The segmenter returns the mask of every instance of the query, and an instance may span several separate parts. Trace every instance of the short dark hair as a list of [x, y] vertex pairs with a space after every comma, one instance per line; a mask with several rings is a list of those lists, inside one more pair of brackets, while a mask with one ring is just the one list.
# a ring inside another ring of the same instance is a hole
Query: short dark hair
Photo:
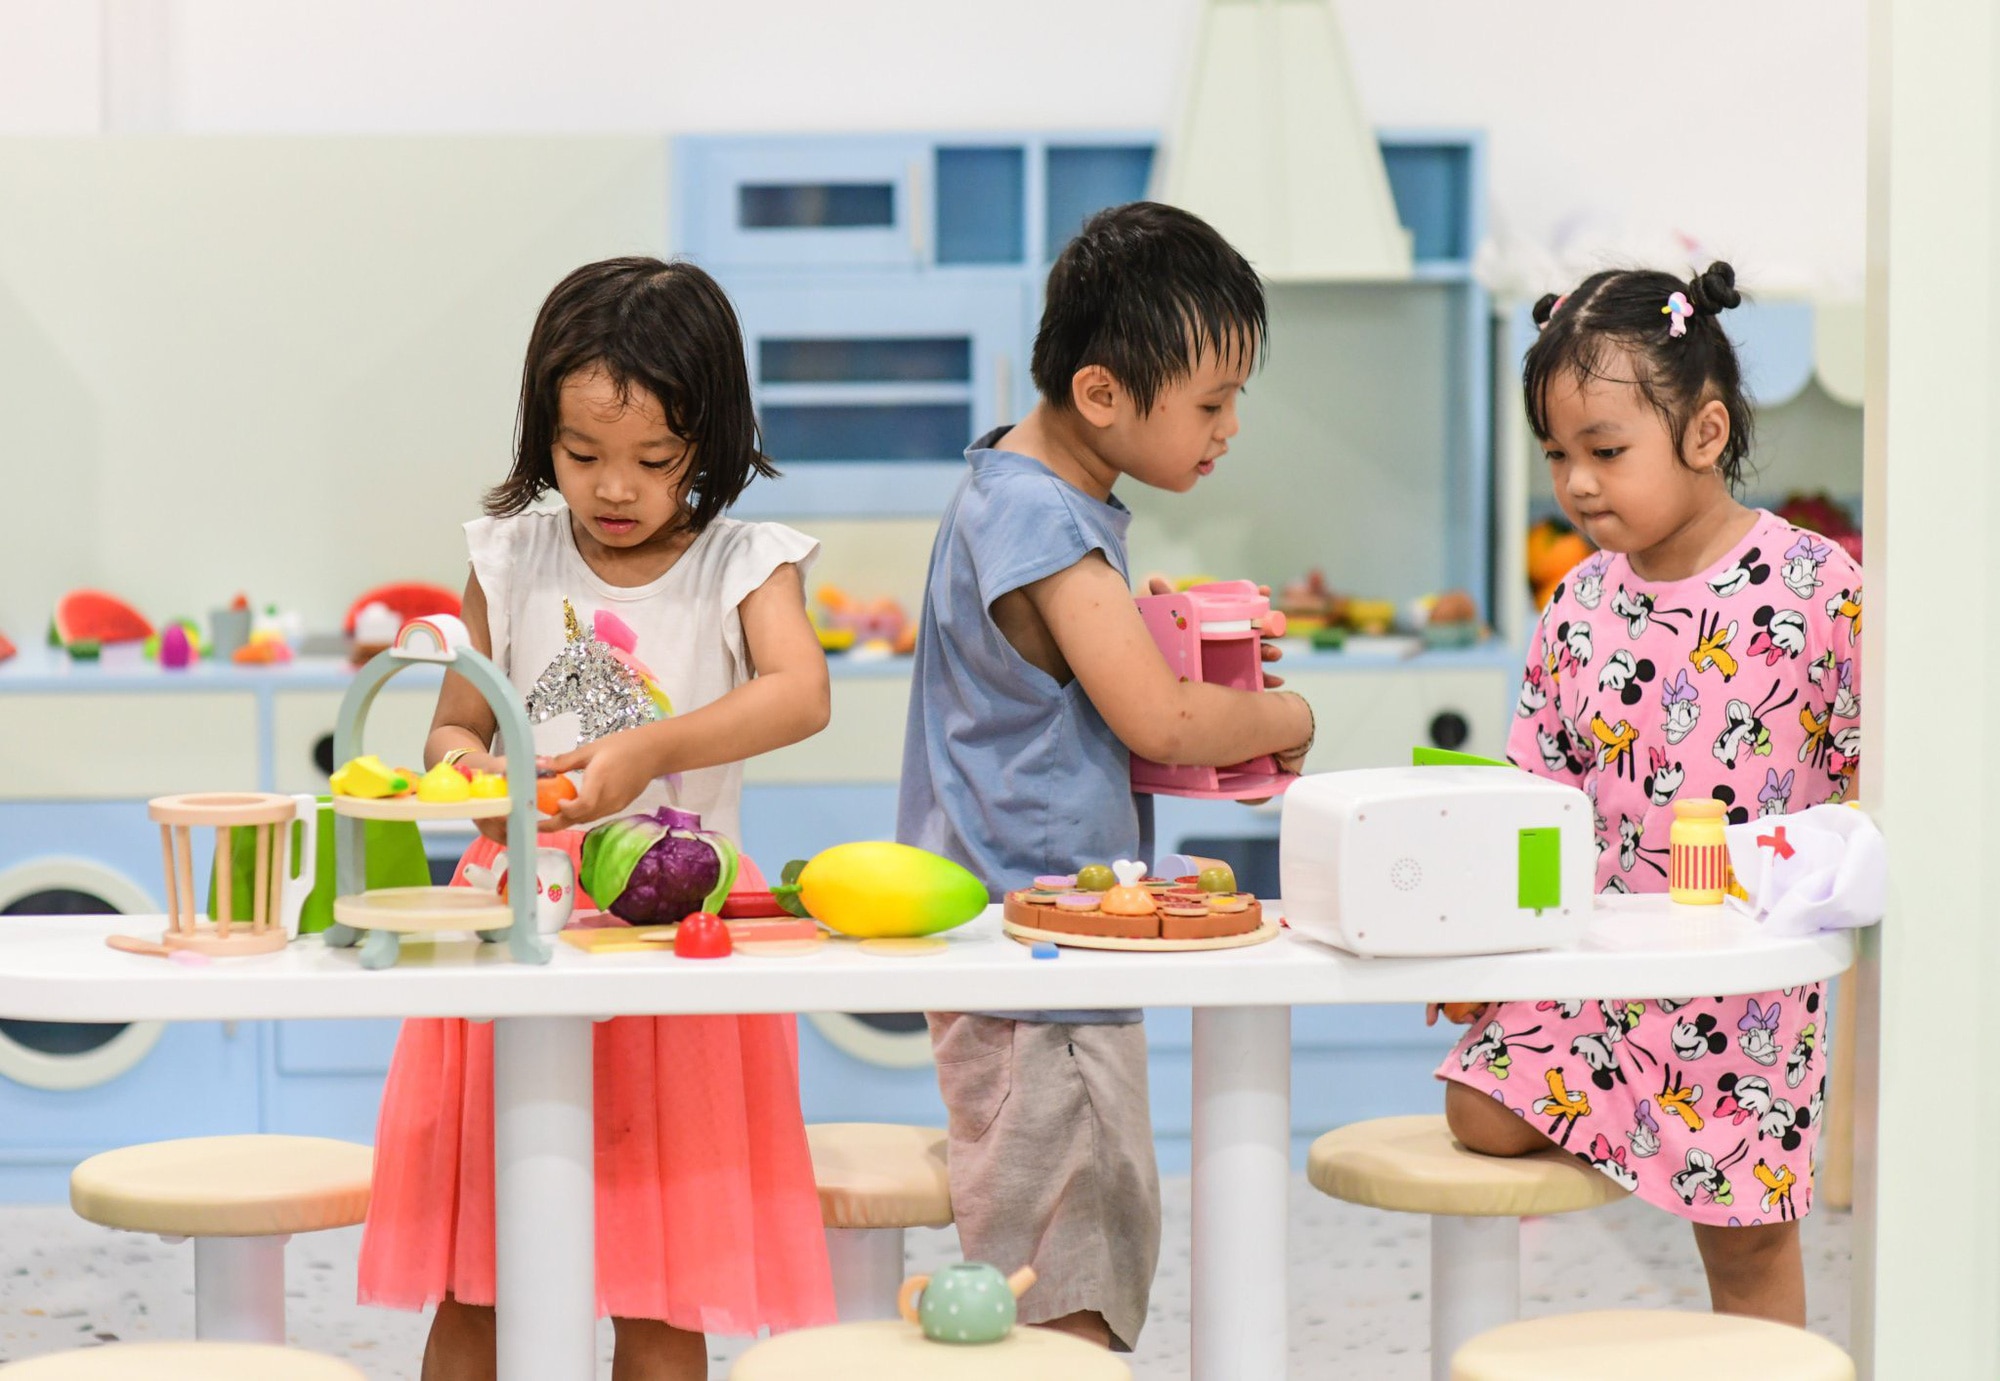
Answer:
[[1132, 396], [1141, 414], [1149, 411], [1163, 388], [1189, 375], [1200, 356], [1245, 357], [1254, 365], [1261, 357], [1268, 323], [1262, 285], [1249, 263], [1203, 220], [1175, 207], [1139, 201], [1097, 213], [1063, 249], [1047, 278], [1044, 311], [1032, 351], [1032, 377], [1043, 398], [1058, 409], [1073, 409], [1072, 382], [1077, 371], [1094, 364], [1107, 369]]
[[[1658, 270], [1608, 270], [1594, 274], [1567, 295], [1548, 294], [1535, 304], [1532, 316], [1541, 329], [1524, 360], [1523, 383], [1528, 419], [1538, 439], [1549, 439], [1547, 393], [1558, 376], [1604, 379], [1605, 356], [1611, 349], [1624, 349], [1637, 365], [1635, 384], [1665, 422], [1679, 455], [1688, 423], [1708, 399], [1720, 400], [1727, 412], [1731, 431], [1716, 467], [1733, 490], [1740, 485], [1752, 442], [1752, 405], [1743, 385], [1737, 354], [1717, 315], [1743, 301], [1731, 264], [1719, 261], [1685, 282]], [[1671, 333], [1676, 316], [1668, 310], [1671, 295], [1681, 293], [1692, 310], [1681, 336]]]
[[699, 533], [736, 501], [754, 477], [778, 474], [761, 450], [738, 319], [725, 293], [709, 275], [691, 263], [636, 256], [598, 261], [571, 272], [549, 295], [538, 314], [523, 367], [512, 470], [485, 498], [485, 510], [496, 517], [518, 514], [556, 484], [552, 452], [563, 382], [580, 371], [601, 368], [625, 398], [640, 389], [658, 401], [673, 432], [689, 444], [692, 469], [689, 524]]

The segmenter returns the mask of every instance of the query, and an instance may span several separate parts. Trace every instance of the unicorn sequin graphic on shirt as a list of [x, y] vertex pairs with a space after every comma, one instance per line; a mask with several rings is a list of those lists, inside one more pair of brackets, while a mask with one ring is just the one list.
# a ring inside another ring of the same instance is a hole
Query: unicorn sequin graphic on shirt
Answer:
[[565, 713], [576, 713], [579, 721], [579, 745], [668, 717], [673, 713], [671, 702], [646, 667], [632, 655], [637, 640], [631, 629], [613, 614], [600, 610], [594, 615], [591, 633], [585, 633], [569, 600], [564, 601], [566, 644], [539, 677], [525, 699], [529, 721], [538, 725]]

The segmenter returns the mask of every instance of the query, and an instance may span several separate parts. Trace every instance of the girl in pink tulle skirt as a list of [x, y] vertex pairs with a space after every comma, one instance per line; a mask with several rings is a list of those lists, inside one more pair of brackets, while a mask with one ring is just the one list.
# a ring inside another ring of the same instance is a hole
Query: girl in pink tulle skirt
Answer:
[[[739, 522], [723, 514], [756, 475], [773, 473], [758, 449], [739, 330], [731, 306], [713, 281], [693, 266], [634, 258], [591, 264], [567, 277], [542, 307], [524, 369], [516, 462], [467, 531], [472, 568], [462, 614], [474, 645], [496, 662], [529, 704], [539, 762], [510, 766], [576, 774], [578, 796], [560, 807], [543, 841], [579, 859], [584, 830], [608, 819], [670, 807], [699, 815], [707, 829], [738, 840], [742, 761], [817, 733], [828, 719], [827, 667], [805, 610], [803, 582], [818, 543], [779, 524]], [[706, 1378], [708, 1332], [740, 1335], [832, 1322], [834, 1306], [817, 1196], [799, 1102], [795, 1023], [789, 1016], [620, 1017], [594, 1029], [597, 1300], [617, 1325], [618, 1376]], [[437, 1305], [424, 1362], [426, 1381], [493, 1374], [495, 1281], [492, 1027], [459, 1019], [405, 1022], [385, 1087], [359, 1281], [362, 1302], [414, 1309]], [[424, 760], [498, 772], [493, 711], [470, 684], [447, 671]], [[490, 863], [502, 848], [489, 836], [470, 847], [459, 868]], [[564, 505], [536, 505], [552, 489]]]

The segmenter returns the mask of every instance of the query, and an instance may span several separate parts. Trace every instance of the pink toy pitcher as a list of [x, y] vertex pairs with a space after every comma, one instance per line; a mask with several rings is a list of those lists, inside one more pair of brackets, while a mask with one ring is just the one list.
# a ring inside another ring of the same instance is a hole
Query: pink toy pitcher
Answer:
[[[1140, 596], [1135, 603], [1172, 671], [1180, 681], [1201, 681], [1242, 691], [1264, 690], [1261, 638], [1283, 636], [1285, 621], [1253, 582], [1237, 580], [1204, 584], [1173, 594]], [[1279, 771], [1273, 757], [1263, 756], [1227, 767], [1168, 766], [1134, 755], [1131, 759], [1133, 786], [1137, 792], [1211, 799], [1257, 799], [1282, 794], [1297, 776]]]

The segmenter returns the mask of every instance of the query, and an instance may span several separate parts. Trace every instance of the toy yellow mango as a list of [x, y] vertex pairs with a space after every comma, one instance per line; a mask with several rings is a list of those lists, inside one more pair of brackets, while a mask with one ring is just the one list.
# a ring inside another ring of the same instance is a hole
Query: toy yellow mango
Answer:
[[889, 842], [858, 842], [834, 846], [813, 857], [797, 875], [798, 899], [810, 915], [836, 931], [860, 938], [908, 937], [926, 935], [954, 928], [978, 916], [990, 902], [985, 884], [957, 863], [913, 847]]

